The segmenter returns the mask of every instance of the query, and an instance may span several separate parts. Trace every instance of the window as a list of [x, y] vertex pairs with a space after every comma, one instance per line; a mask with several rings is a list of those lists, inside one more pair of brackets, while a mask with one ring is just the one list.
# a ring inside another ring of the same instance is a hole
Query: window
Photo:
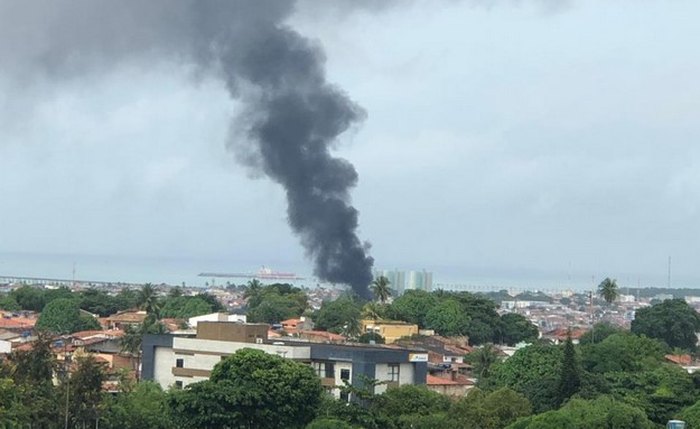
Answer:
[[312, 366], [315, 372], [319, 378], [323, 378], [325, 373], [325, 366], [323, 363], [319, 362], [314, 362], [313, 361]]
[[395, 382], [399, 382], [400, 370], [400, 365], [398, 364], [389, 364], [388, 367], [388, 371], [389, 381]]
[[176, 381], [175, 384], [175, 388], [178, 389], [178, 390], [183, 388], [183, 382], [181, 381]]
[[335, 368], [333, 363], [327, 362], [329, 363], [325, 363], [325, 377], [328, 378], [335, 378]]
[[184, 359], [176, 359], [176, 367], [179, 368], [183, 368], [184, 366]]
[[348, 369], [341, 369], [340, 374], [341, 381], [342, 380], [350, 380], [350, 370]]

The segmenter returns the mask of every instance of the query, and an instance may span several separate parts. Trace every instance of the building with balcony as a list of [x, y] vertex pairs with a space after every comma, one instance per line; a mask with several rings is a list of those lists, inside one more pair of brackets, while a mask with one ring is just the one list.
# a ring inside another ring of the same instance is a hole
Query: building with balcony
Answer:
[[388, 387], [409, 384], [426, 384], [428, 355], [425, 351], [376, 345], [352, 344], [313, 343], [296, 339], [276, 339], [272, 341], [267, 339], [268, 324], [247, 324], [228, 322], [198, 322], [196, 335], [144, 335], [142, 347], [142, 379], [156, 381], [164, 388], [172, 387], [181, 388], [189, 384], [207, 379], [216, 364], [242, 348], [253, 348], [310, 365], [319, 376], [324, 387], [337, 397], [347, 399], [340, 388], [347, 383], [357, 387], [364, 385], [370, 380], [376, 380], [380, 383], [372, 388], [375, 393], [383, 393]]

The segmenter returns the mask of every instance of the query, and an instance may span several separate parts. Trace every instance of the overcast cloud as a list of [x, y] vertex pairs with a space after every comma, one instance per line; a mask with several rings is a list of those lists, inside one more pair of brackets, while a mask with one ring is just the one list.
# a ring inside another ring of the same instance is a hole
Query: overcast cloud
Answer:
[[[569, 272], [579, 282], [610, 275], [624, 283], [665, 283], [667, 256], [674, 256], [674, 284], [700, 285], [700, 269], [694, 261], [700, 252], [700, 174], [698, 170], [700, 126], [700, 57], [698, 52], [700, 4], [693, 1], [592, 0], [555, 8], [556, 2], [453, 2], [418, 1], [379, 10], [316, 10], [313, 2], [302, 2], [289, 24], [324, 47], [327, 58], [327, 76], [368, 112], [366, 119], [341, 138], [337, 153], [354, 163], [360, 178], [352, 196], [360, 215], [360, 236], [373, 244], [371, 253], [378, 268], [428, 269], [444, 280], [536, 278], [565, 283]], [[229, 260], [234, 267], [268, 264], [310, 273], [311, 266], [286, 222], [284, 193], [278, 186], [237, 164], [225, 145], [231, 115], [238, 107], [225, 93], [222, 83], [170, 64], [130, 64], [57, 84], [44, 80], [26, 83], [0, 72], [0, 252], [120, 255]]]

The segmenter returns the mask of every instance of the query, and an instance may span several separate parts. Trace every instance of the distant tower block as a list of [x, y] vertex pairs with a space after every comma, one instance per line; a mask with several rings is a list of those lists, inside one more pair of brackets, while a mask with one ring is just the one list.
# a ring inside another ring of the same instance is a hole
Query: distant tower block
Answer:
[[390, 287], [394, 292], [394, 296], [399, 296], [408, 290], [419, 290], [432, 291], [433, 287], [433, 273], [424, 270], [420, 271], [410, 271], [406, 272], [397, 270], [376, 270], [374, 273], [374, 277], [384, 276], [388, 278], [390, 282]]

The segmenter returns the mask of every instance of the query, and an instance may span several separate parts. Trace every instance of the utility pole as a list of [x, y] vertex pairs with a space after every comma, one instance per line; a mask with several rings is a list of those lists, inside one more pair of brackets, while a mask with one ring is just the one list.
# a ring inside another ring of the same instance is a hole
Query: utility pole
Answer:
[[671, 264], [672, 260], [670, 255], [668, 258], [668, 271], [667, 284], [667, 288], [671, 289]]

